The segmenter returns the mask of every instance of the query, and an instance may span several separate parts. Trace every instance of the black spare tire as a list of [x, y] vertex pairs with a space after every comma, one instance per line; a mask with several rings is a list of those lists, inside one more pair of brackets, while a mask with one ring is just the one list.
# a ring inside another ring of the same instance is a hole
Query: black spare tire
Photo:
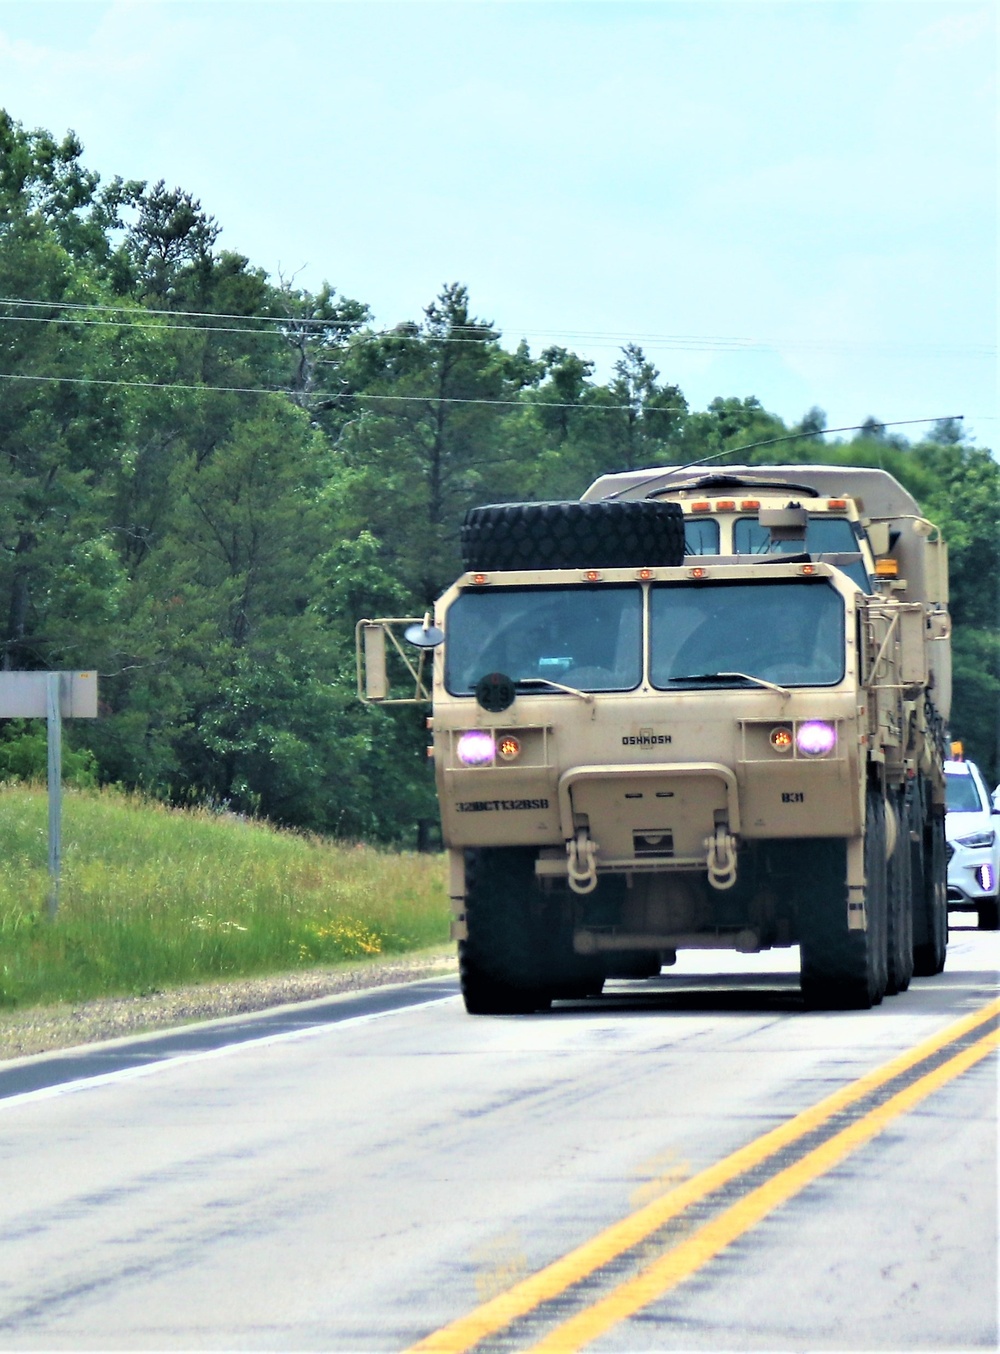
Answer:
[[595, 568], [677, 566], [684, 560], [684, 529], [682, 508], [676, 503], [645, 500], [610, 500], [589, 502], [535, 502], [484, 505], [467, 511], [460, 536], [463, 561], [467, 571], [561, 568]]

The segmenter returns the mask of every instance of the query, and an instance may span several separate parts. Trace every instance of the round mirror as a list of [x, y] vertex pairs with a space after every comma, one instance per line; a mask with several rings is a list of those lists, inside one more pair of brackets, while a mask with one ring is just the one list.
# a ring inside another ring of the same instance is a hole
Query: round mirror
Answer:
[[433, 649], [442, 643], [445, 637], [443, 630], [435, 626], [416, 623], [406, 628], [404, 635], [405, 640], [416, 647], [423, 649]]

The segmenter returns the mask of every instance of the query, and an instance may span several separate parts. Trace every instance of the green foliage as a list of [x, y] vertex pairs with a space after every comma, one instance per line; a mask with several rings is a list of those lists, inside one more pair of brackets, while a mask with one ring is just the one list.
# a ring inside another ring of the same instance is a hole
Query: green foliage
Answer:
[[[268, 276], [235, 251], [219, 249], [219, 223], [183, 188], [100, 177], [85, 166], [79, 140], [24, 129], [0, 111], [0, 297], [0, 377], [0, 462], [0, 664], [8, 668], [96, 667], [101, 675], [102, 719], [73, 727], [66, 762], [70, 775], [139, 787], [172, 803], [210, 803], [321, 832], [413, 844], [419, 822], [437, 815], [421, 709], [374, 710], [355, 698], [354, 624], [361, 616], [422, 614], [459, 571], [458, 534], [465, 509], [482, 502], [576, 497], [603, 472], [650, 465], [815, 460], [882, 465], [907, 485], [950, 542], [956, 641], [954, 729], [989, 773], [996, 774], [999, 467], [989, 454], [963, 443], [959, 424], [945, 422], [913, 446], [871, 417], [860, 437], [832, 444], [820, 438], [826, 415], [815, 407], [791, 430], [754, 397], [719, 397], [697, 412], [634, 343], [624, 346], [607, 382], [597, 381], [593, 361], [563, 347], [504, 349], [498, 327], [476, 315], [464, 285], [447, 284], [417, 320], [376, 332], [366, 307], [325, 285], [314, 294]], [[38, 775], [38, 733], [10, 726], [0, 734], [0, 776]]]
[[[0, 723], [0, 783], [22, 781], [32, 783], [45, 783], [48, 767], [48, 741], [46, 728], [37, 721], [9, 720]], [[80, 789], [95, 789], [98, 783], [98, 765], [93, 753], [87, 748], [74, 748], [69, 731], [64, 726], [61, 754], [62, 778], [64, 785]]]
[[0, 1007], [150, 992], [174, 984], [287, 970], [306, 965], [351, 961], [441, 944], [448, 936], [448, 909], [441, 856], [386, 853], [365, 846], [325, 842], [210, 809], [179, 811], [116, 792], [66, 795], [64, 806], [64, 874], [59, 913], [53, 923], [46, 916], [45, 794], [40, 790], [0, 788]]

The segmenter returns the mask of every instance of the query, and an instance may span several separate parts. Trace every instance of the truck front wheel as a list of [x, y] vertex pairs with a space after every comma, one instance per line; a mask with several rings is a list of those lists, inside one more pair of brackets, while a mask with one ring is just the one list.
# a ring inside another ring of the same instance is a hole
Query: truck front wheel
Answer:
[[478, 848], [466, 852], [466, 916], [467, 938], [459, 942], [460, 987], [468, 1014], [523, 1014], [549, 1008], [553, 993], [545, 986], [542, 959], [545, 935], [539, 912], [540, 901], [534, 875], [535, 853], [529, 848]]
[[814, 888], [799, 907], [799, 931], [801, 962], [800, 984], [806, 1004], [815, 1009], [867, 1009], [881, 1001], [888, 984], [887, 919], [888, 876], [885, 847], [884, 801], [880, 792], [871, 789], [867, 797], [864, 851], [866, 886], [865, 902], [867, 926], [864, 932], [847, 928], [846, 852], [841, 844], [830, 843], [833, 860], [831, 869], [816, 872]]

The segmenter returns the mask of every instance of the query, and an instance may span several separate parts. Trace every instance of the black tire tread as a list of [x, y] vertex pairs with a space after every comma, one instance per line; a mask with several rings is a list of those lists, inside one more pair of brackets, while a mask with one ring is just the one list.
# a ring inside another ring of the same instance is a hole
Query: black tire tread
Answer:
[[829, 870], [817, 874], [815, 887], [807, 906], [800, 911], [799, 933], [801, 960], [800, 984], [806, 1005], [814, 1009], [867, 1009], [881, 1002], [888, 980], [886, 906], [885, 830], [881, 792], [869, 791], [866, 810], [865, 871], [868, 882], [866, 902], [868, 926], [866, 931], [852, 931], [847, 926], [846, 849], [841, 843], [837, 859]]
[[461, 531], [461, 550], [465, 570], [475, 572], [556, 568], [670, 567], [684, 563], [684, 526], [682, 509], [675, 503], [646, 500], [609, 500], [590, 502], [573, 500], [564, 502], [532, 502], [483, 505], [467, 511]]

